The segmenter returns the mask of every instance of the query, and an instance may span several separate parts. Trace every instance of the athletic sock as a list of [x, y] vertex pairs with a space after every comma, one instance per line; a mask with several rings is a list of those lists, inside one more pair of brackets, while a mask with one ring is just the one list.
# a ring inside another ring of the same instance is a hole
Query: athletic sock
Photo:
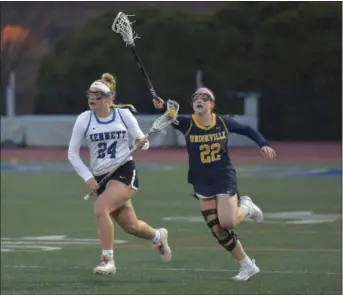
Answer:
[[113, 260], [113, 249], [108, 250], [104, 250], [103, 248], [102, 253], [103, 256], [108, 256], [112, 258]]
[[251, 258], [250, 260], [249, 256], [246, 255], [246, 257], [240, 261], [239, 262], [242, 267], [246, 267], [251, 265], [252, 263]]
[[250, 212], [250, 205], [248, 200], [241, 200], [240, 203], [240, 208], [245, 212], [246, 216], [249, 216]]
[[159, 244], [160, 242], [161, 237], [160, 232], [157, 228], [155, 231], [155, 235], [153, 239], [150, 240], [155, 244]]

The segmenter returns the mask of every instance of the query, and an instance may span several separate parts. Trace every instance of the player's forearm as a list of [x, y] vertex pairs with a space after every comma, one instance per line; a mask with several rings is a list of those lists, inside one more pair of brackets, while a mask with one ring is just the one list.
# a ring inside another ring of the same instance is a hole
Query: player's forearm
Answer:
[[83, 132], [84, 132], [79, 121], [74, 126], [72, 135], [69, 143], [68, 150], [68, 159], [71, 164], [79, 176], [84, 179], [85, 182], [91, 178], [93, 177], [93, 175], [86, 165], [85, 165], [80, 157], [80, 149], [83, 136]]
[[93, 175], [86, 165], [84, 164], [79, 155], [79, 154], [74, 151], [69, 150], [68, 153], [68, 159], [71, 164], [79, 176], [86, 182], [90, 179], [93, 178]]
[[[131, 113], [125, 112], [124, 111], [125, 121], [127, 122], [130, 135], [130, 136], [136, 143], [136, 140], [143, 139], [145, 136], [139, 125], [137, 120]], [[142, 149], [146, 151], [149, 147], [149, 141], [148, 141], [143, 145]]]
[[[132, 126], [130, 130], [131, 136], [135, 141], [138, 140], [142, 139], [146, 136], [144, 134], [138, 125], [139, 124]], [[149, 141], [148, 141], [143, 145], [142, 149], [145, 150], [149, 149]]]

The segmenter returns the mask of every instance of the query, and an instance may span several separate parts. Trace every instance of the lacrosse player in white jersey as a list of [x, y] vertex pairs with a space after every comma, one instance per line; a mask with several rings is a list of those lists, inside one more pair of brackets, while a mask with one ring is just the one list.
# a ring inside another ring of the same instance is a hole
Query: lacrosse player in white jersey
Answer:
[[[68, 158], [79, 176], [87, 183], [90, 192], [96, 192], [98, 197], [94, 205], [94, 214], [96, 219], [102, 252], [100, 265], [94, 268], [93, 273], [100, 274], [112, 274], [116, 272], [113, 250], [114, 234], [114, 228], [113, 219], [128, 233], [140, 238], [151, 240], [154, 246], [158, 251], [163, 261], [167, 262], [171, 261], [171, 250], [168, 244], [168, 232], [165, 228], [155, 229], [143, 221], [138, 219], [130, 199], [138, 189], [138, 176], [132, 156], [121, 166], [115, 172], [103, 186], [99, 187], [99, 183], [111, 169], [115, 165], [128, 155], [131, 144], [135, 144], [144, 150], [148, 149], [149, 144], [132, 113], [136, 112], [132, 105], [114, 105], [116, 85], [115, 78], [106, 72], [100, 79], [93, 82], [88, 91], [88, 99], [90, 110], [84, 112], [79, 115], [75, 123], [69, 145]], [[79, 153], [82, 142], [85, 137], [90, 151], [90, 171], [82, 161]]]

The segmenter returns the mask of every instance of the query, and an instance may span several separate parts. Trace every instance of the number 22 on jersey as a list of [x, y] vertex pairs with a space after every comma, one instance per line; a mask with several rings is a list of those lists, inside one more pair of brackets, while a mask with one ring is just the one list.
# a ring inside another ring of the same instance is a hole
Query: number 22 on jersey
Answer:
[[217, 161], [221, 159], [221, 155], [219, 154], [221, 150], [221, 145], [218, 143], [214, 143], [210, 145], [208, 144], [203, 144], [199, 146], [201, 162], [204, 163], [211, 163]]
[[96, 158], [103, 159], [104, 159], [107, 153], [108, 154], [109, 154], [111, 159], [115, 159], [116, 157], [116, 149], [117, 143], [116, 141], [109, 145], [108, 147], [107, 142], [102, 142], [98, 143], [98, 157]]

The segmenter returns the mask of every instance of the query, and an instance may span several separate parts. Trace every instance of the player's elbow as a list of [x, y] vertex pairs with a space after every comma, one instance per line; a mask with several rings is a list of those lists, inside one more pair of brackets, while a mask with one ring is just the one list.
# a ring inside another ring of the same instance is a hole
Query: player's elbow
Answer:
[[248, 125], [243, 125], [243, 129], [242, 127], [240, 134], [248, 137], [252, 139], [253, 138], [255, 138], [258, 134], [258, 133], [255, 129]]
[[67, 156], [69, 162], [71, 163], [73, 159], [73, 157], [72, 152], [68, 151]]
[[69, 162], [72, 163], [74, 162], [76, 155], [77, 154], [73, 151], [69, 149], [67, 155]]
[[249, 135], [255, 133], [255, 131], [251, 126], [247, 125], [243, 125], [242, 130], [243, 133], [247, 135]]

